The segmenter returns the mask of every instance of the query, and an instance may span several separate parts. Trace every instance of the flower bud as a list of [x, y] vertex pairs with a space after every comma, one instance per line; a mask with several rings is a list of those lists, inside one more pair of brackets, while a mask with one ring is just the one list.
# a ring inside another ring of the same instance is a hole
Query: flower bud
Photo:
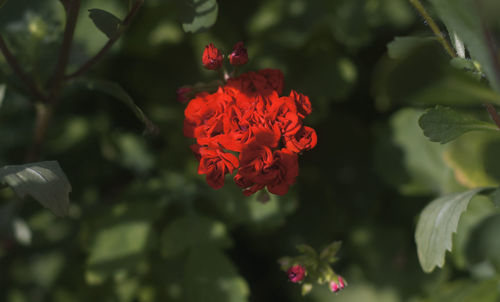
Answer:
[[233, 52], [229, 55], [230, 64], [234, 66], [240, 66], [246, 64], [248, 61], [248, 55], [247, 50], [244, 46], [243, 42], [239, 42], [235, 44], [233, 48]]
[[304, 267], [300, 265], [295, 265], [291, 267], [290, 267], [287, 272], [289, 280], [294, 283], [297, 283], [301, 281], [305, 278], [305, 275], [306, 271]]
[[347, 281], [346, 283], [345, 280], [340, 276], [338, 276], [338, 281], [339, 287], [340, 289], [344, 289], [347, 285]]
[[335, 281], [331, 281], [330, 284], [330, 290], [335, 293], [341, 290], [339, 286]]
[[222, 65], [223, 57], [222, 53], [215, 47], [213, 43], [210, 43], [210, 44], [206, 46], [203, 55], [202, 60], [203, 66], [207, 69], [211, 70], [215, 70], [219, 69]]
[[176, 90], [177, 97], [177, 101], [178, 101], [181, 103], [187, 103], [189, 100], [188, 94], [193, 90], [189, 87], [183, 86], [185, 87], [181, 87]]

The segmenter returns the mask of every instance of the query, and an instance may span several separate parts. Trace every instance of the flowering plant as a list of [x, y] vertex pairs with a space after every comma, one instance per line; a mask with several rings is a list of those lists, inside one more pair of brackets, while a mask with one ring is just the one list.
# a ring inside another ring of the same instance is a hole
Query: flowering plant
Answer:
[[[185, 136], [196, 139], [196, 143], [190, 147], [199, 161], [198, 173], [206, 175], [207, 183], [216, 190], [224, 186], [225, 174], [231, 174], [237, 170], [234, 180], [237, 185], [243, 189], [243, 194], [249, 196], [266, 187], [269, 192], [279, 195], [286, 194], [298, 175], [298, 155], [307, 150], [314, 148], [317, 142], [317, 136], [314, 129], [303, 124], [303, 120], [311, 113], [312, 107], [308, 97], [293, 90], [287, 95], [282, 95], [284, 83], [282, 71], [274, 69], [264, 69], [257, 72], [250, 71], [234, 77], [224, 74], [225, 82], [212, 93], [205, 91], [198, 92], [189, 102], [185, 110], [184, 131]], [[223, 57], [221, 52], [211, 43], [205, 49], [202, 62], [206, 69], [219, 69], [222, 65]], [[241, 41], [235, 45], [233, 52], [229, 55], [230, 63], [235, 66], [240, 66], [248, 61], [247, 51]], [[183, 88], [182, 92], [190, 91]]]

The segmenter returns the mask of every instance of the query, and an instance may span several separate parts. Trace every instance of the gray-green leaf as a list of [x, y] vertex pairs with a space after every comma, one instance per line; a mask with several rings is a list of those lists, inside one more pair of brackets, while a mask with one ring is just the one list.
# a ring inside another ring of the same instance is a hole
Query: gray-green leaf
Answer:
[[57, 161], [46, 161], [44, 162], [30, 163], [25, 165], [7, 166], [0, 169], [0, 182], [8, 184], [16, 193], [20, 198], [24, 198], [26, 195], [30, 195], [44, 206], [50, 209], [56, 216], [67, 216], [69, 209], [69, 193], [72, 189], [70, 184], [66, 176], [59, 165]]
[[424, 130], [424, 135], [434, 142], [440, 142], [442, 145], [457, 138], [463, 134], [470, 131], [480, 130], [493, 131], [498, 131], [498, 128], [494, 124], [478, 120], [467, 115], [458, 112], [450, 108], [438, 106], [429, 110], [420, 117], [419, 122], [420, 127]]
[[119, 18], [112, 14], [106, 11], [99, 9], [89, 9], [89, 16], [92, 20], [98, 29], [106, 35], [110, 39], [114, 37], [119, 33], [122, 22]]
[[465, 192], [449, 194], [434, 200], [428, 205], [423, 210], [418, 221], [415, 236], [417, 247], [418, 257], [423, 270], [430, 273], [436, 266], [440, 267], [444, 266], [446, 250], [451, 251], [452, 247], [452, 234], [456, 231], [459, 219], [461, 215], [466, 209], [473, 196], [486, 188], [477, 188]]

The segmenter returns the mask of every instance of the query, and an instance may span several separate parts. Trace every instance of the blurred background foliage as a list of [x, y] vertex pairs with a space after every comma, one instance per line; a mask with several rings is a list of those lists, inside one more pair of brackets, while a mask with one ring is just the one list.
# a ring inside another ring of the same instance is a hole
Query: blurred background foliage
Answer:
[[[435, 196], [478, 186], [499, 185], [498, 153], [500, 138], [496, 133], [467, 134], [446, 146], [428, 141], [417, 124], [423, 110], [436, 104], [453, 105], [483, 120], [489, 119], [481, 101], [499, 102], [500, 97], [475, 77], [453, 64], [407, 0], [273, 0], [261, 1], [193, 0], [196, 18], [205, 14], [209, 20], [193, 22], [193, 9], [186, 1], [146, 0], [129, 29], [102, 61], [83, 77], [117, 82], [160, 129], [157, 137], [142, 136], [143, 125], [125, 105], [109, 95], [68, 84], [50, 128], [41, 159], [58, 161], [73, 185], [69, 218], [58, 218], [30, 198], [20, 202], [10, 190], [0, 190], [0, 301], [14, 302], [65, 301], [218, 301], [498, 301], [498, 252], [499, 213], [485, 195], [474, 198], [454, 238], [454, 248], [444, 268], [425, 275], [418, 263], [414, 238], [416, 219], [423, 207]], [[190, 142], [182, 134], [184, 104], [177, 102], [175, 91], [180, 86], [214, 79], [216, 74], [202, 69], [201, 56], [204, 46], [212, 42], [227, 54], [237, 41], [245, 41], [251, 61], [244, 69], [279, 68], [285, 73], [286, 93], [292, 88], [310, 96], [314, 110], [306, 122], [317, 130], [319, 141], [317, 147], [301, 156], [298, 181], [285, 197], [274, 196], [264, 205], [256, 197], [246, 198], [231, 181], [215, 192], [197, 172], [196, 161], [188, 148]], [[57, 0], [9, 0], [0, 10], [0, 30], [23, 67], [39, 83], [47, 82], [57, 59], [65, 17], [62, 5]], [[0, 56], [0, 108], [0, 166], [23, 163], [26, 150], [31, 146], [34, 111], [18, 80]], [[301, 297], [300, 288], [289, 282], [276, 261], [281, 256], [294, 253], [294, 245], [305, 243], [319, 249], [336, 240], [344, 241], [336, 271], [347, 279], [349, 287], [337, 296], [326, 287], [315, 287], [310, 295]], [[123, 19], [130, 4], [125, 0], [83, 0], [68, 69], [73, 71], [99, 50], [108, 39], [88, 18], [88, 9], [100, 8]], [[387, 45], [396, 35], [421, 37], [409, 47], [387, 51]], [[203, 28], [203, 22], [214, 23], [210, 28]], [[191, 33], [201, 26], [202, 32]]]

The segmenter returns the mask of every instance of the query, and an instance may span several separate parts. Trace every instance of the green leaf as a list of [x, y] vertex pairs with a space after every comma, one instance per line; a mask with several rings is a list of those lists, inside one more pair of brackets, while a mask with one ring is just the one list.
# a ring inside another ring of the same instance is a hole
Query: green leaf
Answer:
[[206, 30], [212, 26], [216, 22], [218, 13], [218, 5], [216, 0], [178, 0], [180, 17], [182, 24], [183, 29], [185, 32], [198, 33]]
[[498, 272], [500, 272], [500, 253], [498, 252], [500, 249], [500, 238], [498, 235], [500, 231], [500, 214], [495, 214], [483, 220], [473, 231], [471, 235], [467, 250], [468, 261], [476, 264], [481, 262], [488, 261], [492, 263]]
[[418, 118], [422, 115], [423, 111], [408, 108], [396, 112], [391, 118], [390, 122], [392, 137], [384, 137], [379, 140], [375, 150], [377, 159], [375, 162], [377, 172], [389, 183], [397, 187], [404, 195], [410, 195], [436, 193], [444, 194], [449, 192], [453, 192], [456, 188], [453, 177], [452, 171], [447, 165], [443, 158], [442, 154], [445, 147], [441, 145], [430, 142], [423, 134], [418, 124]]
[[98, 91], [105, 93], [123, 102], [136, 116], [140, 121], [144, 123], [145, 127], [144, 133], [152, 135], [156, 135], [159, 133], [159, 129], [144, 113], [135, 103], [131, 96], [118, 84], [110, 81], [105, 80], [87, 79], [75, 80], [76, 85], [83, 85], [86, 89]]
[[99, 230], [95, 235], [90, 250], [90, 254], [87, 263], [87, 271], [86, 278], [89, 283], [94, 284], [100, 284], [111, 274], [120, 270], [132, 268], [141, 260], [148, 246], [148, 239], [150, 235], [151, 228], [149, 220], [124, 220], [117, 223], [109, 225]]
[[438, 106], [437, 107], [429, 110], [419, 118], [419, 125], [423, 130], [425, 135], [432, 141], [444, 144], [455, 139], [465, 133], [471, 131], [481, 130], [490, 131], [498, 131], [498, 128], [494, 124], [481, 121], [464, 114], [462, 114], [450, 108]]
[[467, 133], [449, 144], [447, 146], [443, 155], [447, 163], [453, 170], [456, 180], [465, 187], [472, 188], [483, 186], [496, 186], [500, 185], [500, 161], [498, 161], [498, 155], [500, 151], [500, 134], [489, 131], [483, 132]]
[[497, 92], [500, 92], [500, 78], [496, 71], [498, 67], [498, 60], [496, 56], [491, 54], [488, 44], [488, 35], [485, 31], [486, 25], [481, 23], [485, 21], [479, 13], [479, 8], [476, 4], [476, 1], [464, 0], [433, 0], [429, 1], [434, 5], [437, 13], [449, 29], [453, 30], [461, 39], [465, 44], [469, 51], [472, 58], [479, 62], [486, 75], [490, 82], [491, 87]]
[[333, 262], [335, 259], [335, 255], [337, 254], [341, 247], [342, 242], [340, 241], [336, 241], [330, 244], [321, 251], [320, 256], [320, 260], [325, 260], [329, 262]]
[[232, 243], [225, 226], [223, 223], [207, 217], [197, 215], [182, 217], [169, 224], [163, 234], [163, 254], [167, 257], [173, 257], [189, 249], [196, 248], [203, 248], [208, 245], [224, 248], [230, 247]]
[[50, 209], [56, 216], [64, 216], [68, 215], [69, 207], [69, 193], [72, 189], [70, 184], [66, 176], [60, 167], [57, 161], [45, 161], [43, 162], [31, 163], [23, 165], [10, 166], [6, 166], [0, 169], [0, 182], [8, 184], [16, 193], [20, 198], [24, 198], [26, 195], [30, 195], [44, 206]]
[[393, 41], [392, 41], [387, 45], [389, 57], [393, 59], [402, 59], [406, 57], [418, 47], [424, 44], [432, 42], [436, 42], [436, 38], [432, 37], [415, 37], [410, 36], [406, 37], [395, 37]]
[[89, 16], [92, 20], [97, 28], [102, 32], [110, 39], [118, 35], [122, 22], [119, 18], [108, 12], [104, 10], [98, 9], [89, 9]]
[[249, 292], [248, 286], [244, 279], [237, 273], [237, 270], [233, 264], [219, 249], [212, 247], [208, 247], [201, 249], [192, 249], [188, 257], [185, 269], [185, 286], [186, 302], [197, 302], [201, 301], [210, 302], [219, 302], [223, 301], [234, 302], [242, 302], [247, 301]]
[[466, 209], [472, 197], [485, 188], [478, 188], [460, 193], [449, 194], [434, 200], [428, 205], [423, 210], [418, 221], [415, 236], [417, 247], [418, 256], [422, 269], [426, 272], [432, 272], [436, 266], [443, 267], [445, 259], [446, 250], [451, 251], [452, 247], [452, 235], [456, 230], [460, 216]]

